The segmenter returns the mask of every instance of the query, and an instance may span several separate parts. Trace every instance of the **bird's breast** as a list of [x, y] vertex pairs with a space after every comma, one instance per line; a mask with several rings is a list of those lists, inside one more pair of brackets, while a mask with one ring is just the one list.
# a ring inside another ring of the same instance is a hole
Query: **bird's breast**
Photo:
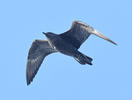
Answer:
[[65, 54], [73, 53], [76, 49], [72, 44], [66, 41], [60, 37], [54, 37], [54, 39], [49, 39], [49, 43], [52, 48]]

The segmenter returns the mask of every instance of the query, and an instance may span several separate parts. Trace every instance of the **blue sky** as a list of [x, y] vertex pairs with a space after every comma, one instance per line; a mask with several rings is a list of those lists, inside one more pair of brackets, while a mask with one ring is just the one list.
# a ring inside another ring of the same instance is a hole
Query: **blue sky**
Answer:
[[[1, 60], [0, 64], [1, 68], [0, 73], [0, 100], [28, 100], [26, 99], [34, 100], [38, 99], [39, 100], [132, 100], [132, 62], [131, 56], [132, 46], [131, 48], [132, 36], [131, 32], [132, 26], [132, 1], [130, 0], [64, 0], [18, 0], [1, 0], [0, 3], [0, 44], [1, 48], [0, 50]], [[93, 58], [93, 66], [86, 65], [82, 66], [72, 58], [59, 53], [53, 54], [47, 57], [46, 58], [32, 84], [28, 87], [26, 84], [25, 74], [27, 58], [28, 51], [32, 43], [36, 39], [47, 39], [41, 32], [48, 32], [61, 33], [69, 29], [73, 20], [80, 20], [92, 26], [110, 38], [118, 44], [118, 46], [116, 46], [95, 36], [90, 36], [90, 38], [83, 44], [79, 50], [85, 54]]]

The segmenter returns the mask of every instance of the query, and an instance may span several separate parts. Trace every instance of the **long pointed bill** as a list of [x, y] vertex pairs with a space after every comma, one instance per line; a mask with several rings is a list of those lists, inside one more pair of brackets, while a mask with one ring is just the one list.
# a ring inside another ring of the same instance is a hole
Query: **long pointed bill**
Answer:
[[102, 34], [96, 30], [95, 29], [92, 31], [92, 35], [93, 34], [97, 36], [106, 40], [114, 44], [114, 45], [118, 45], [117, 44], [107, 37]]

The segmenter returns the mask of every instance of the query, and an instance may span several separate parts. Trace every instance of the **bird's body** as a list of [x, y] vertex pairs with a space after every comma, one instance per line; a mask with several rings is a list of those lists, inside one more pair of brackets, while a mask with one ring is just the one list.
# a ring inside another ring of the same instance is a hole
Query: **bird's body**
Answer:
[[67, 55], [71, 56], [75, 55], [73, 54], [76, 50], [77, 52], [77, 48], [75, 47], [70, 43], [65, 40], [58, 35], [56, 33], [56, 36], [53, 36], [56, 38], [52, 40], [52, 38], [50, 37], [53, 37], [48, 34], [54, 34], [52, 33], [48, 33], [47, 38], [48, 36], [48, 42], [52, 48], [62, 53]]
[[26, 73], [27, 85], [32, 81], [36, 74], [44, 58], [48, 55], [55, 52], [59, 52], [61, 53], [72, 57], [81, 64], [83, 65], [86, 64], [92, 65], [92, 58], [89, 57], [85, 55], [79, 51], [78, 50], [83, 42], [92, 34], [94, 34], [114, 44], [117, 44], [105, 36], [103, 35], [99, 32], [86, 24], [83, 23], [79, 21], [74, 21], [71, 28], [68, 31], [58, 35], [50, 32], [45, 33], [43, 32], [46, 35], [47, 39], [48, 40], [38, 40], [34, 41], [29, 51], [28, 58]]

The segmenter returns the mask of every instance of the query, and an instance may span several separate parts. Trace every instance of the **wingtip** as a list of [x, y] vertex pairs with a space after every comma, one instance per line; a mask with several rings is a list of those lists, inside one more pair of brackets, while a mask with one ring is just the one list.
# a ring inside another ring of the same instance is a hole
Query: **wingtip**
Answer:
[[108, 41], [117, 46], [117, 45], [118, 44], [113, 41], [109, 39], [108, 40]]
[[105, 36], [101, 33], [95, 29], [94, 29], [91, 33], [101, 38], [110, 42], [115, 45], [117, 45], [117, 43], [116, 43], [109, 38]]
[[118, 46], [118, 44], [114, 42], [113, 44], [117, 46]]
[[28, 87], [30, 83], [31, 82], [27, 80], [26, 83]]
[[30, 83], [27, 83], [27, 85], [28, 87]]
[[27, 86], [29, 86], [31, 82], [31, 80], [29, 78], [28, 73], [26, 73], [26, 82]]
[[118, 46], [118, 44], [114, 42], [112, 43], [117, 46]]

